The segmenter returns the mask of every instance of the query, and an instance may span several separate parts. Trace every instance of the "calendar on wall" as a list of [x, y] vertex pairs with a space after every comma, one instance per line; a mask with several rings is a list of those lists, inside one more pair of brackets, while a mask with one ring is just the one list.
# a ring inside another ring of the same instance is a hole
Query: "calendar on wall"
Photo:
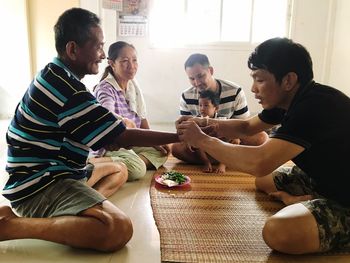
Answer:
[[148, 0], [123, 0], [123, 11], [119, 12], [118, 23], [118, 36], [132, 36], [141, 37], [146, 36], [147, 24]]
[[147, 23], [147, 17], [143, 16], [134, 16], [136, 15], [131, 16], [125, 15], [121, 15], [120, 14], [119, 19], [118, 36], [135, 36], [142, 37], [146, 35]]
[[118, 11], [123, 11], [123, 0], [103, 0], [102, 3], [102, 7], [106, 9], [112, 9]]

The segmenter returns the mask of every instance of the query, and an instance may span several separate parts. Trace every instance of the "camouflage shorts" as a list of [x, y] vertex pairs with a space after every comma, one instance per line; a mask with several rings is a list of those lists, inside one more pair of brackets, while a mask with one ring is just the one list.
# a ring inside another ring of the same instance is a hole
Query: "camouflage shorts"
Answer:
[[350, 249], [350, 208], [339, 205], [337, 202], [327, 199], [320, 195], [315, 190], [315, 184], [311, 178], [304, 173], [301, 169], [296, 166], [292, 167], [281, 167], [272, 173], [275, 185], [278, 190], [287, 192], [292, 195], [312, 195], [313, 199], [309, 201], [301, 202], [305, 207], [309, 209], [317, 221], [320, 241], [320, 251], [326, 251], [337, 248], [338, 249]]

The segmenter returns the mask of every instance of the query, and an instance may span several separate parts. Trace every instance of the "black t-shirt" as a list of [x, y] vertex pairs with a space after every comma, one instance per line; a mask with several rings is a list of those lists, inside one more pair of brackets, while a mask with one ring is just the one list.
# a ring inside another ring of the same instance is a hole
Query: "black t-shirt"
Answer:
[[338, 90], [327, 86], [313, 82], [308, 85], [299, 89], [292, 102], [290, 107], [287, 111], [280, 109], [264, 110], [259, 114], [259, 118], [263, 121], [270, 124], [282, 124], [271, 137], [288, 141], [300, 145], [306, 149], [293, 159], [296, 165], [316, 181], [318, 193], [326, 197], [334, 200], [346, 206], [350, 206], [350, 169], [349, 165], [350, 161], [350, 98]]

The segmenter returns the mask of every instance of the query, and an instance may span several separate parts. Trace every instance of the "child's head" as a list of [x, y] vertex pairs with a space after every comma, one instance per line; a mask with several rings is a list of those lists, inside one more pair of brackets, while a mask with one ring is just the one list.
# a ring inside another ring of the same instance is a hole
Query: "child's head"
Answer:
[[217, 112], [220, 101], [220, 99], [213, 91], [209, 90], [204, 90], [199, 93], [199, 108], [201, 116], [205, 117], [209, 116], [208, 117], [212, 118], [214, 117], [216, 112]]

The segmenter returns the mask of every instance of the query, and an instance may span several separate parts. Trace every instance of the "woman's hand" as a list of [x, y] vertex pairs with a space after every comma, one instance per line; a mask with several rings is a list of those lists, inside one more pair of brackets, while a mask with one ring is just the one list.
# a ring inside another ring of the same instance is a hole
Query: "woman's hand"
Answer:
[[127, 128], [137, 128], [135, 123], [131, 120], [127, 118], [122, 118], [123, 123], [124, 123]]
[[161, 152], [164, 156], [168, 156], [170, 154], [171, 150], [170, 151], [170, 146], [166, 144], [167, 145], [153, 146], [156, 150], [157, 150]]

